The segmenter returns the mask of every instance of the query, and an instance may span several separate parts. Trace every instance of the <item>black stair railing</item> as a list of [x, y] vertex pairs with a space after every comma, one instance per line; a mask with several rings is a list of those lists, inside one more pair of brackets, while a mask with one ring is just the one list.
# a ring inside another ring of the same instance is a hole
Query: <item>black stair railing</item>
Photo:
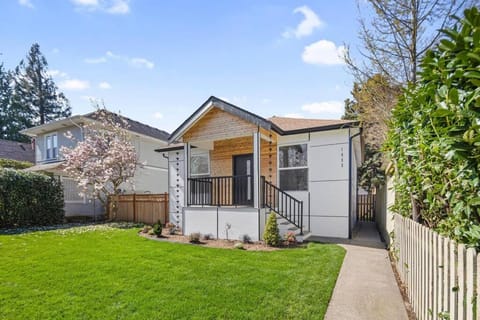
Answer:
[[303, 234], [303, 202], [295, 198], [268, 181], [266, 181], [264, 177], [262, 177], [263, 183], [263, 203], [265, 207], [276, 213], [300, 229], [300, 234]]

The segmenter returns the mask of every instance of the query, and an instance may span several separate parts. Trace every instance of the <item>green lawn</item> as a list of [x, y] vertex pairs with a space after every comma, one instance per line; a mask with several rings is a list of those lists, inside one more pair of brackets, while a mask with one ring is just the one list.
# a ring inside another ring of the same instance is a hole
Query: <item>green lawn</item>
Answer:
[[321, 319], [325, 313], [344, 255], [344, 249], [335, 245], [310, 245], [304, 249], [292, 249], [269, 252], [260, 252], [206, 248], [190, 245], [159, 242], [139, 237], [136, 233], [139, 229], [117, 229], [102, 227], [92, 232], [87, 226], [67, 230], [45, 231], [11, 235], [0, 235], [0, 319], [7, 319], [295, 319]]

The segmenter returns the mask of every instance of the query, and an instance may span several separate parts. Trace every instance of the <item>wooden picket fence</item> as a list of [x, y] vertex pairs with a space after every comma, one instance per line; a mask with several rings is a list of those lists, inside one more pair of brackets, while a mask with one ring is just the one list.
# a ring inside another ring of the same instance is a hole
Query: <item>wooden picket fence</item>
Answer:
[[418, 319], [469, 319], [480, 319], [480, 299], [476, 299], [480, 287], [480, 255], [472, 248], [467, 248], [462, 244], [458, 244], [448, 238], [442, 236], [428, 228], [400, 215], [394, 215], [394, 227], [393, 252], [396, 258], [396, 267], [402, 281], [406, 286], [407, 294]]
[[373, 221], [375, 220], [376, 198], [376, 194], [374, 193], [371, 193], [367, 194], [359, 194], [357, 197], [357, 220], [360, 221]]
[[109, 199], [108, 212], [109, 218], [115, 221], [119, 221], [136, 222], [150, 224], [156, 223], [160, 220], [164, 224], [168, 222], [168, 193], [162, 194], [133, 194], [121, 195], [116, 198], [118, 207], [115, 218], [113, 215], [112, 204], [115, 199], [112, 195]]

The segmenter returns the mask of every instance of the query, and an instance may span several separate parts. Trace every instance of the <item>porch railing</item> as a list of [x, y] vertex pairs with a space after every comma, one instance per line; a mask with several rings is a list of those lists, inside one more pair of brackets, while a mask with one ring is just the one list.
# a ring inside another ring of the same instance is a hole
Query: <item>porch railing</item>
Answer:
[[303, 202], [295, 198], [271, 183], [267, 181], [262, 176], [263, 184], [263, 199], [264, 207], [268, 208], [276, 213], [300, 229], [301, 234], [303, 234]]
[[[253, 182], [253, 177], [248, 174], [243, 176], [230, 176], [189, 178], [188, 181], [189, 186], [188, 205], [201, 206], [253, 206], [254, 189]], [[295, 198], [266, 180], [262, 175], [261, 180], [260, 198], [262, 201], [262, 206], [271, 210], [284, 218], [303, 232], [303, 202]]]
[[253, 205], [253, 177], [249, 175], [242, 176], [227, 176], [213, 177], [191, 178], [188, 179], [189, 186], [188, 205], [209, 206], [248, 206]]

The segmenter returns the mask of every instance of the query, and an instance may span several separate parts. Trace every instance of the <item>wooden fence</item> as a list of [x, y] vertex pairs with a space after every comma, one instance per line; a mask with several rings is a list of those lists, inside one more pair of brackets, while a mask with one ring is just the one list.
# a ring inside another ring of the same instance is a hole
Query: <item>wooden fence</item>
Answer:
[[375, 219], [376, 198], [376, 194], [368, 193], [370, 194], [366, 194], [358, 195], [357, 198], [357, 220], [360, 221], [374, 221]]
[[110, 196], [108, 208], [109, 208], [108, 217], [113, 220], [118, 221], [138, 222], [142, 223], [151, 224], [157, 223], [159, 219], [164, 224], [168, 222], [168, 193], [163, 194], [131, 194], [118, 196], [117, 201], [118, 207], [116, 217], [113, 217], [113, 212], [112, 205], [115, 198]]
[[394, 227], [393, 252], [396, 258], [396, 266], [402, 281], [406, 286], [408, 296], [418, 319], [480, 319], [480, 299], [476, 299], [480, 286], [480, 255], [472, 248], [466, 248], [463, 244], [459, 244], [411, 220], [394, 214]]

